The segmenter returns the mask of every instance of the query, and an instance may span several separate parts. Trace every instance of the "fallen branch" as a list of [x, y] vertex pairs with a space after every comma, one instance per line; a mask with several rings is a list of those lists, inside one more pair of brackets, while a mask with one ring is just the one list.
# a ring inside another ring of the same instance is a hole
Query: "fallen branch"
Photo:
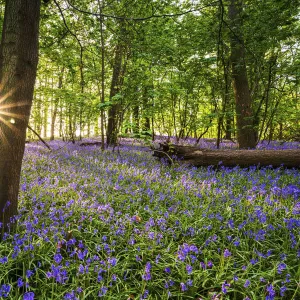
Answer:
[[37, 132], [29, 125], [27, 125], [28, 129], [30, 129], [39, 139], [50, 151], [52, 151], [51, 147], [47, 144]]

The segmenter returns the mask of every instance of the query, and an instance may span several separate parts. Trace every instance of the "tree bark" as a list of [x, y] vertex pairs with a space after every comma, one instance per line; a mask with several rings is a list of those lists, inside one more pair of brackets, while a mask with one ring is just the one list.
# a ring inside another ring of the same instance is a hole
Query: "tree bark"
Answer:
[[231, 41], [231, 58], [232, 78], [235, 100], [236, 105], [237, 127], [237, 138], [240, 149], [255, 148], [256, 144], [255, 132], [253, 122], [253, 116], [252, 101], [248, 82], [245, 58], [245, 49], [242, 31], [242, 21], [241, 17], [242, 9], [242, 0], [231, 0], [229, 7], [229, 18], [231, 21], [232, 28]]
[[[122, 65], [124, 54], [124, 47], [121, 40], [120, 38], [116, 47], [115, 54], [113, 69], [113, 73], [112, 78], [110, 90], [110, 101], [113, 101], [113, 99], [120, 91], [124, 74], [124, 68]], [[119, 117], [121, 106], [119, 102], [117, 102], [112, 104], [112, 105], [108, 111], [107, 136], [107, 145], [115, 145], [117, 141], [118, 130], [119, 124]], [[122, 27], [121, 30], [122, 32]]]
[[[53, 104], [53, 110], [51, 120], [51, 128], [50, 141], [54, 140], [55, 124], [58, 110], [58, 106], [60, 98], [61, 97], [56, 97]], [[62, 89], [63, 81], [64, 68], [63, 66], [60, 72], [58, 83], [58, 90]]]
[[222, 165], [228, 167], [233, 167], [238, 165], [241, 167], [248, 167], [253, 165], [279, 167], [281, 166], [286, 167], [291, 167], [300, 168], [300, 150], [215, 150], [201, 149], [198, 147], [194, 147], [165, 144], [160, 144], [159, 149], [154, 150], [153, 156], [166, 159], [170, 161], [172, 157], [176, 156], [181, 163], [197, 166], [208, 166], [212, 165], [215, 166]]
[[25, 145], [26, 129], [28, 125], [33, 96], [38, 60], [38, 41], [40, 9], [40, 0], [6, 0], [5, 12], [0, 52], [0, 78], [1, 84], [0, 99], [0, 221], [2, 224], [2, 232], [8, 230], [10, 221], [13, 216], [17, 214], [19, 185], [21, 168]]

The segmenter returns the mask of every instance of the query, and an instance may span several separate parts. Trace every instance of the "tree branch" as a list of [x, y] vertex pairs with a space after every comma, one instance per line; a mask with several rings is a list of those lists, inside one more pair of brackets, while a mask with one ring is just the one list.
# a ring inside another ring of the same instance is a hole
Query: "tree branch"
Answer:
[[175, 17], [181, 16], [187, 14], [200, 11], [205, 8], [208, 7], [214, 6], [219, 3], [219, 1], [215, 1], [210, 4], [205, 5], [197, 9], [191, 9], [183, 12], [172, 14], [163, 14], [159, 15], [153, 14], [149, 16], [145, 17], [129, 18], [123, 16], [119, 16], [111, 15], [100, 13], [96, 13], [89, 11], [84, 10], [79, 8], [73, 4], [72, 4], [70, 0], [66, 0], [69, 5], [75, 10], [81, 13], [92, 15], [98, 17], [103, 17], [117, 19], [121, 20], [136, 21], [144, 21], [149, 20], [155, 18]]

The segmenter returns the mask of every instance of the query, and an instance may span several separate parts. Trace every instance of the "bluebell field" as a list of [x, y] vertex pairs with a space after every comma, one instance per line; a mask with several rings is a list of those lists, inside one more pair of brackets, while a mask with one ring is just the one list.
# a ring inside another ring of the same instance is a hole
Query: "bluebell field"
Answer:
[[[109, 149], [102, 152], [98, 147], [81, 147], [56, 141], [50, 143], [54, 151], [50, 152], [37, 142], [27, 145], [23, 165], [20, 192], [18, 223], [15, 233], [5, 234], [0, 246], [0, 299], [112, 299], [116, 300], [145, 299], [249, 299], [300, 299], [300, 173], [299, 169], [246, 168], [198, 168], [185, 166], [176, 163], [171, 166], [155, 160], [147, 147], [136, 146], [125, 141], [118, 151], [113, 152]], [[300, 144], [260, 143], [259, 148], [300, 148]], [[213, 148], [215, 144], [207, 142], [204, 146]], [[234, 145], [224, 144], [228, 148]]]

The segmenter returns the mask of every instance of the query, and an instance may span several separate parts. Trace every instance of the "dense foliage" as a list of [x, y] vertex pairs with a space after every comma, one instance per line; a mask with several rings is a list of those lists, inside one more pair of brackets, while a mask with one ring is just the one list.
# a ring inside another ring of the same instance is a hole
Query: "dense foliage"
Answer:
[[[236, 138], [236, 116], [234, 96], [232, 86], [231, 57], [234, 47], [231, 42], [232, 38], [238, 36], [238, 42], [243, 42], [245, 61], [252, 104], [249, 126], [253, 128], [257, 140], [268, 139], [292, 140], [299, 139], [299, 7], [297, 1], [286, 0], [218, 1], [134, 1], [56, 0], [43, 7], [41, 27], [40, 64], [31, 123], [33, 128], [44, 137], [58, 136], [70, 138], [101, 134], [100, 112], [103, 112], [104, 133], [112, 119], [115, 132], [126, 134], [146, 135], [152, 132], [183, 138], [190, 136], [223, 137]], [[244, 3], [235, 23], [228, 18], [228, 10], [231, 2]]]
[[[299, 299], [300, 258], [299, 223], [300, 203], [299, 170], [291, 170], [251, 167], [247, 169], [235, 168], [197, 168], [164, 165], [154, 159], [146, 148], [123, 141], [119, 153], [108, 150], [103, 152], [94, 147], [83, 148], [77, 145], [52, 142], [51, 146], [57, 150], [49, 152], [36, 143], [27, 146], [23, 166], [18, 224], [14, 235], [5, 234], [0, 246], [0, 298], [15, 299], [94, 299], [98, 297], [107, 299]], [[289, 144], [289, 148], [300, 148], [299, 144]], [[273, 143], [272, 148], [283, 147]]]

